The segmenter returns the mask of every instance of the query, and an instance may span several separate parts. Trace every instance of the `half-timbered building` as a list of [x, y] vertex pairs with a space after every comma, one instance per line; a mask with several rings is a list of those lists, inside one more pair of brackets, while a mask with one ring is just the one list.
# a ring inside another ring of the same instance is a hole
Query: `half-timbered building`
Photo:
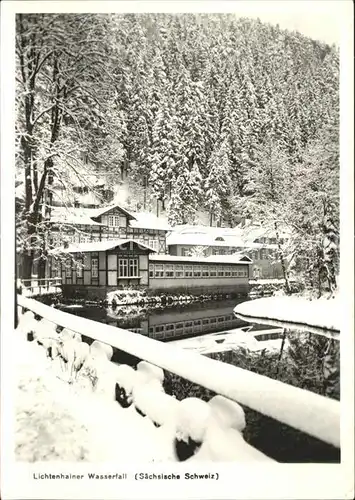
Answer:
[[140, 213], [133, 213], [116, 204], [98, 208], [69, 208], [57, 207], [53, 209], [50, 221], [51, 229], [52, 246], [59, 246], [63, 244], [82, 243], [97, 242], [118, 239], [129, 239], [138, 240], [158, 252], [164, 254], [166, 251], [166, 234], [170, 229], [166, 223], [152, 214]]

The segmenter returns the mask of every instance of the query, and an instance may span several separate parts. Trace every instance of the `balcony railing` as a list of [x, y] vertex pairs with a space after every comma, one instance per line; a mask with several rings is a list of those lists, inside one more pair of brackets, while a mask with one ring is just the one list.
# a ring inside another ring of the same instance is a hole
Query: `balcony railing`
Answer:
[[[219, 412], [226, 412], [219, 425], [226, 431], [230, 432], [243, 443], [243, 449], [250, 450], [250, 455], [257, 459], [270, 459], [247, 443], [242, 439], [241, 429], [231, 423], [231, 416], [244, 412], [238, 403], [336, 447], [340, 447], [340, 403], [336, 401], [237, 367], [214, 360], [192, 352], [184, 351], [173, 346], [118, 328], [102, 324], [63, 312], [27, 298], [18, 296], [19, 309], [32, 311], [37, 317], [43, 318], [54, 324], [110, 346], [140, 359], [155, 370], [164, 369], [218, 394], [208, 403], [200, 402], [208, 408], [219, 406]], [[172, 397], [160, 392], [159, 398], [150, 397], [151, 387], [145, 385], [146, 397], [142, 397], [142, 390], [131, 394], [134, 407], [159, 425], [167, 424], [164, 409], [165, 401], [173, 413], [181, 403], [174, 399], [162, 399]], [[227, 460], [238, 460], [238, 448], [237, 446]], [[216, 460], [225, 460], [225, 456], [218, 456]], [[206, 424], [201, 420], [201, 429]]]
[[51, 293], [56, 293], [61, 291], [62, 282], [62, 278], [58, 277], [53, 278], [31, 279], [23, 279], [19, 280], [18, 285], [21, 290], [23, 295], [28, 296], [35, 295], [39, 295]]

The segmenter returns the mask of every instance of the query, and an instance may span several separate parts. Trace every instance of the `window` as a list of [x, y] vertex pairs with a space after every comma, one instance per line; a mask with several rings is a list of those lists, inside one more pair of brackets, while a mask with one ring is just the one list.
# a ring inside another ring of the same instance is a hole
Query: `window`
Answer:
[[157, 251], [158, 251], [159, 245], [159, 241], [156, 239], [149, 239], [149, 241], [148, 246]]
[[193, 270], [192, 272], [193, 266], [191, 265], [185, 265], [184, 267], [185, 277], [193, 277]]
[[77, 260], [77, 278], [82, 278], [83, 276], [83, 260], [84, 259], [80, 258], [78, 259]]
[[91, 264], [92, 262], [92, 269], [91, 267], [92, 273], [92, 278], [98, 278], [98, 258], [92, 258]]
[[225, 269], [225, 275], [226, 277], [230, 277], [231, 275], [231, 267], [229, 266], [225, 266], [224, 271]]
[[149, 264], [149, 277], [152, 278], [154, 277], [154, 266], [153, 264]]
[[129, 276], [138, 276], [138, 259], [134, 258], [136, 259], [129, 259]]
[[261, 260], [266, 260], [268, 257], [268, 250], [264, 248], [262, 249], [261, 250]]
[[108, 218], [108, 226], [113, 227], [119, 227], [120, 225], [120, 216], [114, 215], [109, 215]]
[[175, 278], [183, 278], [184, 273], [183, 269], [183, 265], [175, 265]]
[[69, 258], [66, 262], [66, 274], [65, 274], [67, 278], [71, 278], [72, 276], [71, 261]]
[[233, 277], [237, 277], [238, 275], [238, 270], [234, 267], [232, 267], [232, 275]]
[[193, 273], [194, 277], [201, 277], [201, 266], [194, 266], [193, 269]]
[[208, 266], [203, 266], [202, 269], [202, 277], [208, 277], [209, 275], [209, 270]]
[[214, 266], [212, 267], [210, 267], [210, 277], [216, 277], [217, 275], [216, 267]]
[[223, 277], [224, 275], [224, 269], [221, 265], [218, 269], [218, 277]]
[[180, 330], [183, 329], [184, 325], [183, 323], [177, 323], [175, 327], [176, 330]]
[[60, 273], [60, 265], [58, 261], [54, 259], [52, 259], [52, 277], [59, 277]]
[[127, 277], [128, 275], [128, 260], [126, 259], [119, 259], [119, 277]]
[[184, 256], [189, 256], [189, 249], [187, 248], [182, 248], [181, 251], [181, 255]]
[[170, 278], [174, 277], [174, 265], [172, 264], [165, 264], [165, 276], [166, 278]]
[[155, 264], [155, 278], [162, 278], [164, 276], [164, 272], [163, 270], [164, 268], [162, 264]]
[[203, 319], [202, 322], [203, 325], [205, 325], [209, 324], [209, 319]]

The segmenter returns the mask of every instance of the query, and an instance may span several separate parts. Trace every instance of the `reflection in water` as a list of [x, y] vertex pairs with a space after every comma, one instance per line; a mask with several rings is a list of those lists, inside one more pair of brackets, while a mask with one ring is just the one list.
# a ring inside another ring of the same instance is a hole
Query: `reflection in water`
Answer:
[[[143, 308], [136, 305], [106, 308], [95, 306], [91, 306], [80, 308], [70, 309], [70, 313], [128, 330], [159, 340], [166, 341], [239, 328], [248, 324], [233, 315], [233, 308], [245, 299], [239, 301], [235, 300], [229, 300], [167, 306], [162, 306], [154, 308]], [[65, 310], [67, 306], [61, 306]], [[260, 329], [264, 328], [261, 324]]]

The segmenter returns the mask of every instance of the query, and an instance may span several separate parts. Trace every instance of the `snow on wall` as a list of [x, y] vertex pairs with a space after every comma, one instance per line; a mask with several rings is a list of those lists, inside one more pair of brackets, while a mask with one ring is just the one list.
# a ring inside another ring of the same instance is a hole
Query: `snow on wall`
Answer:
[[[244, 412], [237, 404], [222, 397], [214, 398], [209, 404], [195, 398], [188, 398], [180, 402], [162, 391], [163, 370], [144, 361], [139, 363], [136, 370], [124, 365], [118, 366], [101, 356], [88, 360], [88, 365], [98, 369], [99, 377], [120, 372], [125, 372], [126, 383], [131, 377], [133, 404], [125, 408], [114, 402], [112, 396], [112, 388], [107, 391], [97, 391], [93, 384], [84, 386], [80, 378], [70, 385], [66, 383], [65, 374], [59, 372], [57, 364], [45, 355], [45, 350], [36, 342], [26, 342], [25, 334], [38, 328], [41, 332], [41, 336], [35, 331], [35, 337], [42, 338], [46, 324], [52, 333], [54, 322], [43, 319], [34, 324], [33, 314], [27, 311], [20, 319], [20, 324], [13, 345], [17, 365], [18, 381], [16, 423], [16, 457], [24, 461], [54, 460], [83, 461], [113, 461], [117, 463], [129, 460], [155, 462], [178, 461], [175, 447], [176, 439], [187, 442], [191, 439], [203, 445], [202, 459], [219, 460], [219, 448], [208, 442], [216, 430], [222, 437], [227, 433], [228, 440], [223, 445], [223, 459], [238, 460], [250, 454], [249, 460], [269, 460], [267, 457], [245, 443], [241, 433], [245, 423]], [[198, 446], [189, 458], [198, 460], [202, 447]], [[122, 381], [118, 375], [117, 379], [103, 377], [103, 381], [109, 384]], [[71, 338], [65, 338], [67, 343], [81, 343]], [[148, 415], [144, 417], [137, 413], [136, 408]], [[160, 429], [152, 424], [160, 424]]]
[[248, 371], [240, 368], [207, 358], [195, 353], [181, 350], [167, 344], [121, 329], [102, 324], [62, 312], [30, 299], [19, 297], [18, 300], [20, 305], [51, 321], [102, 342], [106, 343], [159, 367], [174, 373], [188, 380], [211, 390], [229, 399], [247, 406], [261, 413], [309, 434], [335, 446], [340, 446], [340, 406], [339, 402], [327, 398]]
[[278, 296], [280, 297], [274, 297], [264, 298], [242, 303], [236, 306], [234, 310], [235, 314], [243, 318], [251, 318], [268, 319], [306, 325], [329, 330], [340, 332], [340, 325], [341, 319], [339, 298], [328, 299], [308, 300], [301, 297]]

